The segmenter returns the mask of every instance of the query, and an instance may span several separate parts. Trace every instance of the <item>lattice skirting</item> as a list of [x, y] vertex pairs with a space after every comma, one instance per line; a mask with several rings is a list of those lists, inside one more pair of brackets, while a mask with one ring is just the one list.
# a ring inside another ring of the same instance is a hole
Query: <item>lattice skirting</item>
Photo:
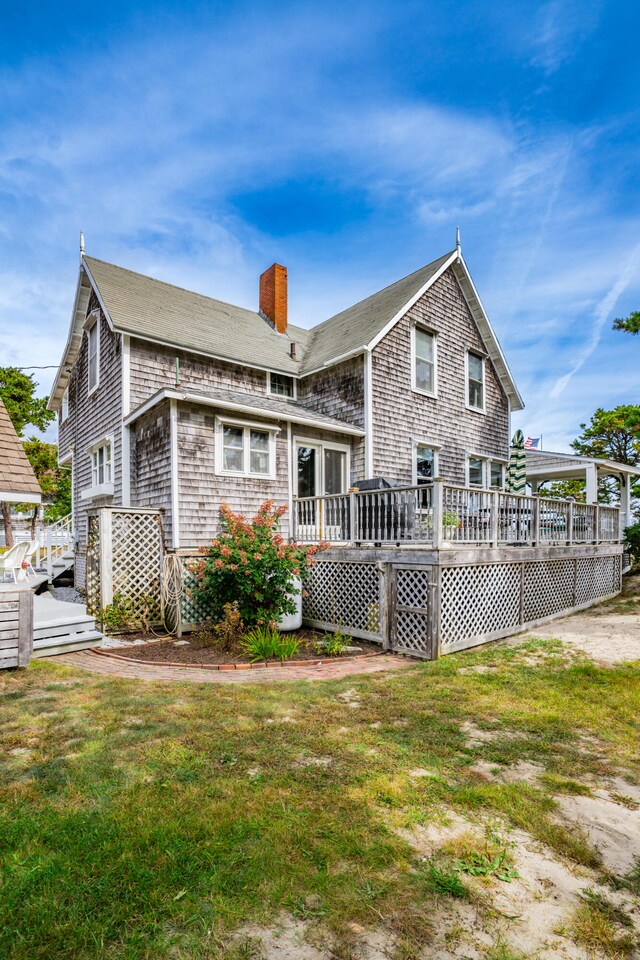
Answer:
[[441, 571], [440, 597], [440, 653], [449, 653], [515, 632], [528, 625], [589, 604], [617, 593], [621, 586], [622, 558], [618, 555], [445, 567]]
[[382, 640], [380, 607], [381, 599], [380, 573], [375, 562], [327, 561], [317, 560], [305, 578], [303, 586], [303, 620], [310, 625], [329, 630], [341, 629], [348, 634], [366, 639]]
[[157, 516], [146, 513], [118, 512], [114, 510], [112, 514], [112, 562], [113, 594], [125, 597], [129, 600], [145, 600], [148, 605], [148, 616], [151, 622], [158, 622], [161, 616], [160, 603], [160, 587], [162, 556], [161, 533]]
[[392, 564], [392, 579], [391, 646], [395, 650], [424, 658], [431, 658], [433, 654], [433, 614], [432, 600], [433, 566], [423, 566], [402, 567]]

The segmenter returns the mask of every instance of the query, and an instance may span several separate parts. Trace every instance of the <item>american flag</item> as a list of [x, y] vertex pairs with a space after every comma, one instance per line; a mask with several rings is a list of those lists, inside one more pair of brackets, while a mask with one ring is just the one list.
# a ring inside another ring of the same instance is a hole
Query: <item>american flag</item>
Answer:
[[524, 450], [531, 449], [537, 449], [539, 448], [541, 437], [533, 438], [529, 436], [526, 440], [524, 444]]

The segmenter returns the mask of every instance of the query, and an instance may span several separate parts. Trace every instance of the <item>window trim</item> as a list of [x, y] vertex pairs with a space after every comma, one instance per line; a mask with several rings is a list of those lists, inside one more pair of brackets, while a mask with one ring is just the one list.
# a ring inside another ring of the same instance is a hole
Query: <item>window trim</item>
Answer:
[[[504, 490], [504, 486], [506, 481], [506, 468], [509, 461], [503, 458], [472, 451], [465, 451], [465, 485], [470, 487], [472, 486], [481, 489], [493, 490], [497, 488], [491, 486], [491, 463], [499, 464], [502, 469], [502, 477], [503, 483], [500, 489]], [[483, 480], [481, 485], [473, 484], [470, 481], [469, 468], [469, 459], [476, 459], [481, 461], [482, 465]]]
[[[101, 328], [100, 311], [96, 309], [89, 314], [85, 323], [85, 331], [87, 338], [87, 383], [88, 391], [87, 396], [91, 396], [98, 388], [100, 384], [100, 342]], [[91, 387], [90, 378], [90, 332], [96, 328], [96, 381], [93, 387]]]
[[60, 426], [67, 421], [69, 414], [69, 386], [67, 385], [64, 390], [61, 398], [60, 413]]
[[[86, 448], [90, 461], [90, 466], [91, 486], [82, 491], [81, 495], [81, 499], [85, 500], [114, 495], [115, 454], [114, 439], [114, 435], [105, 435]], [[102, 447], [110, 446], [110, 467], [111, 479], [100, 484], [94, 484], [94, 466], [93, 462], [94, 454]]]
[[[478, 350], [474, 348], [467, 348], [465, 355], [465, 403], [466, 409], [478, 413], [486, 414], [486, 356]], [[470, 403], [470, 381], [469, 358], [470, 354], [482, 361], [482, 406], [477, 406]]]
[[[272, 396], [278, 399], [286, 401], [287, 400], [297, 400], [297, 382], [296, 378], [289, 374], [285, 374], [274, 371], [267, 371], [266, 390], [268, 396]], [[293, 389], [292, 395], [288, 396], [272, 392], [271, 385], [271, 378], [274, 373], [277, 376], [286, 377], [291, 380]]]
[[[276, 479], [276, 438], [281, 428], [267, 423], [233, 418], [215, 416], [215, 474], [221, 476], [242, 478], [260, 481], [272, 481]], [[224, 426], [231, 426], [243, 429], [243, 471], [224, 470]], [[251, 430], [264, 432], [268, 434], [268, 445], [269, 471], [265, 473], [250, 473], [250, 434]]]
[[[292, 439], [292, 454], [291, 459], [293, 479], [293, 495], [298, 498], [298, 446], [305, 446], [315, 447], [321, 451], [321, 468], [322, 490], [324, 490], [324, 450], [328, 449], [337, 451], [346, 454], [345, 469], [345, 491], [340, 496], [347, 493], [351, 484], [351, 446], [347, 444], [296, 435]], [[316, 496], [326, 496], [322, 492]]]
[[419, 483], [417, 471], [417, 447], [426, 447], [434, 451], [434, 479], [439, 476], [440, 462], [440, 452], [442, 448], [442, 444], [437, 444], [427, 440], [417, 438], [412, 441], [413, 458], [412, 456], [412, 485], [416, 487]]
[[[419, 320], [411, 324], [411, 387], [412, 391], [426, 397], [437, 399], [438, 393], [438, 347], [437, 342], [438, 336], [435, 330]], [[433, 391], [428, 391], [423, 389], [417, 385], [416, 371], [417, 361], [417, 341], [416, 332], [418, 329], [430, 335], [433, 341]]]

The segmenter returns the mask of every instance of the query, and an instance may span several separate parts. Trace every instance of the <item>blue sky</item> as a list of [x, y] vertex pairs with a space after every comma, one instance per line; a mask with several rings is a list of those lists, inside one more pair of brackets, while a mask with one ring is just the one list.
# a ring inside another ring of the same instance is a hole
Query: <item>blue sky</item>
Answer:
[[[516, 422], [550, 449], [564, 449], [596, 406], [640, 401], [640, 342], [610, 329], [612, 318], [640, 308], [640, 116], [639, 5], [631, 1], [485, 2], [254, 2], [73, 4], [3, 4], [0, 37], [0, 365], [57, 364], [66, 338], [78, 265], [78, 233], [82, 226], [90, 254], [232, 302], [256, 306], [258, 274], [275, 259], [288, 265], [291, 320], [308, 327], [453, 248], [456, 224], [461, 226], [463, 251], [528, 407]], [[45, 392], [54, 371], [37, 374]]]

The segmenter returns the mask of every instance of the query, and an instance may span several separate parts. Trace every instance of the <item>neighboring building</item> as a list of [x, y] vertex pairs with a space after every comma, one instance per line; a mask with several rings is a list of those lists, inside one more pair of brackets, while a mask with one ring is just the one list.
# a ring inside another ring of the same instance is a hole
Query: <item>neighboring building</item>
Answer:
[[365, 479], [383, 476], [401, 484], [417, 483], [439, 475], [451, 481], [487, 487], [503, 485], [510, 440], [510, 412], [524, 406], [459, 248], [309, 330], [287, 322], [287, 269], [276, 263], [261, 276], [258, 311], [230, 305], [83, 255], [71, 327], [49, 404], [59, 415], [60, 462], [72, 464], [77, 583], [83, 585], [88, 513], [103, 505], [162, 507], [167, 543], [175, 548], [197, 547], [216, 535], [222, 501], [249, 514], [266, 498], [291, 505], [293, 497], [338, 493]]
[[0, 501], [8, 502], [41, 503], [41, 490], [37, 479], [3, 402], [0, 399]]

